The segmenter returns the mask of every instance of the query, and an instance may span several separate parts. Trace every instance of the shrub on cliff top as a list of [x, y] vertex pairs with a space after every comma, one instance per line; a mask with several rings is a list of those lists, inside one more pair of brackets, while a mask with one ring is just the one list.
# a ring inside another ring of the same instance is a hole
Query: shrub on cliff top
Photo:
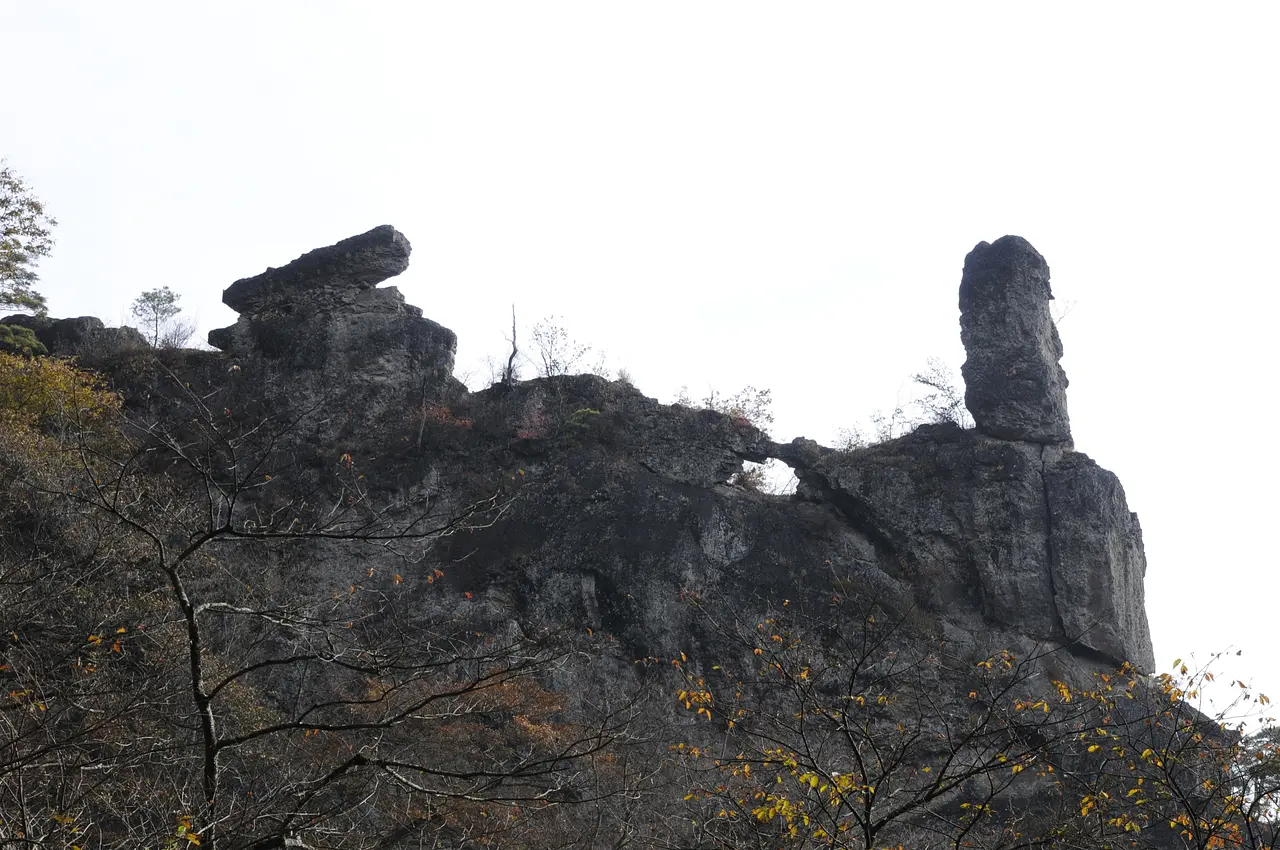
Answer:
[[35, 336], [33, 331], [29, 328], [13, 325], [0, 325], [0, 352], [31, 356], [48, 354], [47, 349]]

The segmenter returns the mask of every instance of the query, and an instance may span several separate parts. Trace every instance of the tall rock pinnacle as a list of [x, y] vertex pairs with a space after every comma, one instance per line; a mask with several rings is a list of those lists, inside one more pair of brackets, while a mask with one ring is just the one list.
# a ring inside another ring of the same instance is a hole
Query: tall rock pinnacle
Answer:
[[1066, 398], [1067, 377], [1059, 362], [1064, 350], [1048, 307], [1052, 297], [1047, 263], [1030, 243], [1018, 236], [1005, 236], [992, 243], [980, 242], [966, 258], [959, 294], [961, 337], [968, 357], [961, 370], [966, 384], [966, 404], [979, 431], [997, 438], [1047, 444], [1071, 444]]

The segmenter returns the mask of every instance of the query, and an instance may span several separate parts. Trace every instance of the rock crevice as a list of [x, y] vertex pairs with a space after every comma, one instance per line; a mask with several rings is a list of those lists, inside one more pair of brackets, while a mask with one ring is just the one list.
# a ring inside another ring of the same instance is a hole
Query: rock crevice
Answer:
[[1044, 504], [1046, 533], [1045, 537], [1046, 561], [1050, 566], [1048, 574], [1050, 594], [1053, 602], [1052, 610], [1053, 618], [1052, 628], [1055, 634], [1061, 634], [1070, 640], [1077, 636], [1067, 634], [1059, 605], [1058, 590], [1054, 577], [1054, 566], [1057, 562], [1054, 546], [1054, 524], [1053, 509], [1048, 486], [1048, 471], [1049, 459], [1047, 455], [1052, 449], [1046, 444], [1040, 448], [1040, 468], [1039, 472]]

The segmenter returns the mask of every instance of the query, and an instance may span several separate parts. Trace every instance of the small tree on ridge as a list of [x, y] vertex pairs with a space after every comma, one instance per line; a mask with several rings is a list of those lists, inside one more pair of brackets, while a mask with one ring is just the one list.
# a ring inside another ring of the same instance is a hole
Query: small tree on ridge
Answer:
[[162, 331], [183, 309], [176, 304], [181, 297], [166, 286], [144, 292], [136, 298], [131, 308], [132, 314], [140, 320], [146, 333], [154, 347], [159, 347], [162, 339]]

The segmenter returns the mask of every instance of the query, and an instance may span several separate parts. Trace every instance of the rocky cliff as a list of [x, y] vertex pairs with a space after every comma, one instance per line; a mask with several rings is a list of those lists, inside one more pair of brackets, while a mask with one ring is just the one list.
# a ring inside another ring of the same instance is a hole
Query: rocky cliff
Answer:
[[[106, 372], [127, 403], [118, 481], [104, 490], [97, 473], [58, 492], [31, 466], [32, 487], [17, 500], [39, 558], [19, 553], [14, 564], [67, 562], [35, 539], [64, 521], [66, 544], [100, 539], [74, 523], [112, 517], [137, 546], [111, 553], [107, 578], [31, 594], [32, 608], [77, 592], [85, 614], [68, 632], [71, 651], [99, 628], [105, 597], [122, 608], [115, 654], [163, 670], [139, 694], [166, 689], [175, 751], [204, 752], [176, 767], [173, 800], [196, 799], [184, 766], [202, 764], [206, 819], [236, 802], [242, 837], [219, 846], [273, 848], [303, 827], [294, 799], [326, 788], [336, 820], [305, 836], [318, 847], [473, 846], [491, 812], [472, 807], [506, 798], [511, 780], [552, 825], [537, 842], [522, 837], [510, 847], [766, 847], [779, 835], [774, 816], [739, 817], [722, 810], [701, 766], [670, 755], [713, 744], [783, 785], [790, 751], [811, 768], [792, 767], [790, 804], [836, 805], [838, 828], [867, 832], [855, 845], [1018, 847], [1024, 833], [1044, 837], [1041, 847], [1099, 847], [1098, 834], [1128, 835], [1123, 817], [1085, 819], [1072, 845], [1061, 827], [1100, 798], [1094, 777], [1116, 778], [1113, 799], [1124, 801], [1125, 771], [1107, 773], [1116, 734], [1147, 741], [1169, 701], [1126, 667], [1119, 688], [1135, 699], [1113, 699], [1099, 678], [1128, 663], [1149, 671], [1154, 666], [1142, 585], [1146, 566], [1138, 521], [1117, 478], [1073, 448], [1045, 260], [1018, 236], [981, 244], [967, 258], [959, 288], [966, 400], [976, 425], [928, 424], [898, 439], [844, 452], [801, 438], [780, 444], [741, 416], [663, 403], [591, 374], [499, 384], [470, 393], [452, 376], [455, 334], [424, 317], [393, 288], [378, 285], [408, 267], [409, 240], [386, 225], [231, 285], [223, 300], [239, 313], [238, 322], [208, 335], [217, 350], [162, 353], [90, 319], [9, 318], [30, 327], [53, 353], [78, 353]], [[513, 769], [565, 731], [626, 714], [588, 768], [556, 755], [544, 774]], [[424, 717], [407, 713], [382, 726], [387, 688], [396, 695], [464, 679], [463, 706]], [[533, 696], [541, 722], [489, 695], [477, 668], [498, 641], [522, 672], [502, 686]], [[731, 483], [745, 463], [779, 459], [795, 471], [800, 485], [792, 496], [763, 494]], [[28, 506], [58, 496], [63, 519], [38, 518]], [[359, 724], [323, 723], [334, 711], [372, 711]], [[418, 765], [433, 786], [406, 784], [404, 765]], [[775, 792], [746, 786], [729, 808]], [[861, 775], [840, 799], [812, 799]], [[144, 759], [130, 768], [150, 783], [157, 767]], [[163, 668], [179, 653], [193, 660], [190, 671]], [[151, 813], [168, 829], [176, 801]], [[542, 657], [544, 635], [557, 634], [556, 655]], [[557, 809], [564, 800], [591, 801], [597, 808]], [[208, 688], [205, 665], [226, 678]]]
[[[504, 522], [476, 543], [486, 554], [466, 581], [520, 588], [534, 606], [572, 599], [595, 619], [611, 611], [611, 624], [637, 648], [679, 644], [682, 628], [671, 612], [680, 588], [698, 587], [713, 593], [783, 595], [819, 568], [856, 574], [878, 595], [929, 612], [946, 633], [966, 638], [991, 631], [1060, 645], [1091, 662], [1154, 664], [1142, 590], [1146, 566], [1139, 523], [1116, 477], [1073, 448], [1047, 264], [1031, 245], [1015, 235], [978, 245], [965, 260], [959, 300], [967, 402], [977, 428], [932, 424], [895, 440], [850, 452], [835, 451], [802, 438], [780, 445], [742, 418], [658, 403], [624, 384], [583, 376], [542, 379], [468, 394], [452, 374], [457, 337], [381, 283], [407, 269], [411, 247], [405, 235], [383, 225], [227, 287], [222, 300], [241, 314], [235, 325], [210, 332], [208, 341], [225, 353], [201, 364], [206, 379], [239, 381], [243, 392], [295, 411], [325, 405], [323, 423], [304, 434], [312, 449], [355, 448], [376, 460], [387, 499], [406, 501], [431, 493], [465, 498], [487, 472], [519, 470], [523, 493]], [[13, 316], [5, 322], [27, 325], [54, 353], [143, 345], [128, 329], [108, 329], [92, 317], [58, 320]], [[771, 458], [790, 464], [801, 484], [789, 499], [746, 492], [727, 483], [744, 462]]]
[[[235, 326], [210, 333], [210, 341], [237, 362], [265, 369], [264, 392], [297, 393], [300, 387], [342, 387], [360, 398], [356, 418], [396, 423], [419, 416], [413, 450], [379, 449], [388, 472], [404, 492], [456, 488], [477, 468], [520, 469], [524, 493], [505, 522], [480, 541], [476, 582], [517, 587], [531, 600], [573, 600], [590, 620], [611, 614], [610, 627], [629, 636], [636, 649], [681, 642], [675, 599], [682, 588], [729, 593], [783, 594], [821, 567], [860, 576], [877, 594], [931, 613], [945, 632], [964, 639], [993, 630], [1060, 645], [1095, 662], [1153, 664], [1143, 596], [1145, 564], [1140, 527], [1115, 476], [1072, 448], [1059, 336], [1049, 314], [1049, 266], [1028, 242], [1013, 235], [977, 246], [966, 261], [960, 288], [960, 328], [968, 357], [963, 370], [975, 430], [939, 424], [870, 448], [841, 453], [802, 439], [779, 445], [742, 418], [659, 404], [625, 385], [586, 376], [545, 379], [466, 394], [451, 376], [456, 338], [378, 283], [406, 269], [410, 250], [407, 238], [385, 225], [228, 287], [223, 300], [242, 314]], [[802, 483], [791, 499], [747, 493], [726, 483], [743, 462], [777, 458], [792, 466]]]

